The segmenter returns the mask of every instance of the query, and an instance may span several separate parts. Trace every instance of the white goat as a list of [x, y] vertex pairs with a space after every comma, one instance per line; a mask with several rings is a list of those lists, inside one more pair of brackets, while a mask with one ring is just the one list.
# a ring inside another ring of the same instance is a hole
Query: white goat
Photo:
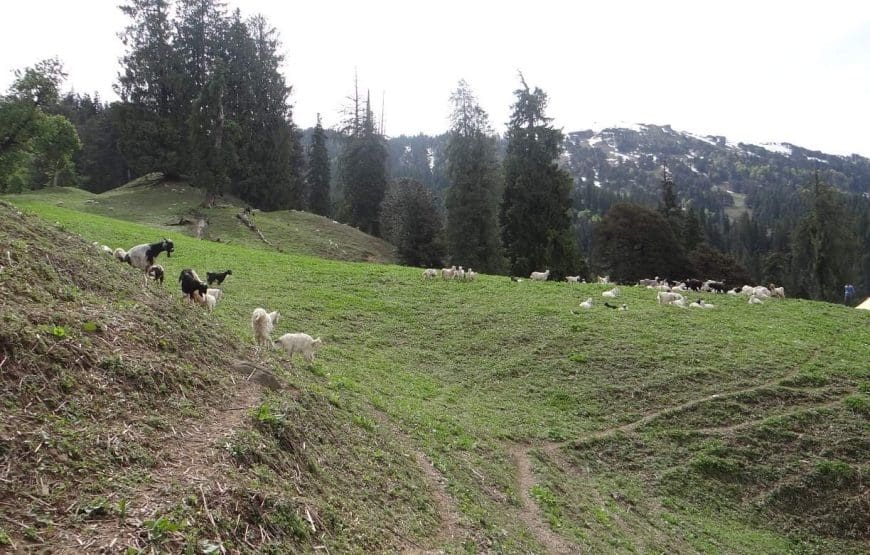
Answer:
[[441, 273], [441, 277], [444, 279], [449, 279], [453, 278], [455, 274], [457, 269], [455, 265], [454, 265], [450, 268], [442, 268]]
[[590, 298], [587, 298], [585, 302], [580, 303], [580, 307], [584, 309], [591, 309], [593, 305], [593, 300], [590, 296]]
[[675, 302], [684, 298], [681, 294], [672, 292], [666, 292], [662, 291], [657, 294], [658, 303], [664, 305], [675, 304]]
[[473, 271], [470, 267], [466, 273], [466, 279], [469, 281], [474, 281], [477, 275], [477, 272]]
[[113, 252], [113, 256], [119, 261], [124, 262], [127, 255], [127, 253], [124, 249], [120, 248], [116, 248]]
[[550, 272], [548, 268], [545, 272], [539, 272], [535, 271], [530, 274], [530, 279], [537, 281], [545, 281], [549, 278]]
[[757, 296], [753, 294], [749, 297], [748, 304], [754, 305], [752, 304], [763, 304], [763, 303], [762, 299]]
[[619, 296], [619, 289], [618, 287], [614, 287], [613, 289], [606, 291], [602, 293], [602, 296], [610, 298], [615, 298]]
[[694, 302], [689, 305], [690, 308], [696, 308], [711, 309], [715, 308], [715, 305], [708, 303], [707, 303], [701, 299], [697, 300], [699, 301]]
[[579, 275], [575, 276], [566, 276], [566, 281], [570, 283], [579, 283], [580, 279]]
[[308, 334], [300, 333], [289, 333], [281, 336], [278, 341], [281, 345], [292, 361], [293, 354], [298, 352], [302, 353], [304, 360], [310, 363], [314, 361], [316, 350], [322, 346], [322, 341], [319, 337], [315, 339]]
[[422, 274], [422, 275], [424, 279], [431, 279], [437, 277], [438, 273], [437, 269], [431, 268], [427, 268], [429, 269], [424, 270]]
[[222, 297], [222, 290], [217, 288], [208, 288], [206, 294], [212, 295], [216, 300], [220, 300]]
[[278, 311], [268, 312], [262, 308], [258, 308], [253, 311], [251, 323], [254, 331], [255, 341], [256, 345], [265, 345], [267, 342], [273, 344], [270, 338], [271, 333], [280, 316]]
[[782, 298], [784, 299], [785, 297], [784, 287], [776, 287], [771, 289], [771, 297]]

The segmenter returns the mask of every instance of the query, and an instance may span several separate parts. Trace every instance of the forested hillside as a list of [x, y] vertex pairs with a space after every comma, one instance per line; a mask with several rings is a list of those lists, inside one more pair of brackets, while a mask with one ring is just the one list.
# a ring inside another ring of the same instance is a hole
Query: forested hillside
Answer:
[[[492, 125], [469, 84], [461, 79], [448, 104], [450, 127], [437, 136], [388, 136], [373, 110], [371, 96], [353, 78], [340, 121], [302, 131], [294, 121], [291, 80], [281, 72], [284, 56], [278, 33], [263, 16], [249, 17], [214, 0], [131, 0], [119, 8], [127, 17], [115, 89], [120, 99], [109, 104], [95, 95], [61, 92], [66, 76], [60, 59], [45, 60], [22, 70], [0, 103], [0, 194], [53, 186], [78, 186], [98, 194], [155, 171], [199, 189], [206, 207], [228, 193], [261, 210], [306, 210], [344, 222], [393, 244], [399, 261], [412, 265], [456, 264], [496, 273], [524, 274], [551, 267], [554, 276], [606, 274], [627, 281], [643, 270], [675, 279], [694, 277], [781, 284], [798, 297], [840, 300], [844, 284], [855, 283], [859, 299], [870, 292], [870, 160], [859, 156], [835, 156], [789, 144], [745, 144], [649, 124], [591, 130], [561, 130], [554, 127], [546, 93], [520, 76], [506, 129]], [[614, 206], [627, 203], [621, 222], [647, 222], [654, 234], [607, 217]], [[642, 262], [644, 251], [663, 253], [659, 265]]]

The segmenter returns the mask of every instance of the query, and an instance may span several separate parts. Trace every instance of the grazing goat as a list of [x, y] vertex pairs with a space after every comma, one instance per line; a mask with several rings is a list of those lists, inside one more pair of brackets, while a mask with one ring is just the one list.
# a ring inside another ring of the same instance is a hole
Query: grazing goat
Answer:
[[431, 268], [427, 268], [429, 269], [424, 270], [422, 274], [423, 278], [425, 279], [429, 279], [437, 277], [438, 273], [437, 269]]
[[103, 245], [99, 248], [105, 253], [111, 255], [113, 254], [113, 250], [109, 246], [105, 245]]
[[222, 290], [217, 288], [208, 288], [206, 294], [211, 295], [217, 300], [220, 300], [222, 297]]
[[771, 297], [782, 298], [784, 299], [785, 297], [784, 287], [775, 287], [772, 283], [769, 289], [770, 289], [771, 293]]
[[450, 268], [442, 268], [441, 273], [441, 277], [444, 279], [451, 279], [453, 278], [455, 274], [457, 269], [455, 265], [454, 265]]
[[160, 264], [155, 264], [148, 268], [146, 272], [147, 277], [154, 280], [162, 285], [164, 281], [164, 277], [165, 273], [164, 269]]
[[174, 245], [172, 241], [165, 238], [162, 241], [150, 244], [143, 244], [135, 246], [127, 251], [123, 260], [132, 266], [138, 268], [144, 272], [154, 265], [155, 258], [162, 252], [166, 252], [168, 258], [174, 250]]
[[704, 283], [697, 279], [686, 279], [684, 282], [687, 288], [696, 291], [700, 290]]
[[591, 298], [587, 298], [584, 302], [580, 303], [580, 307], [584, 309], [591, 309], [593, 305], [593, 299], [590, 297]]
[[298, 352], [302, 354], [306, 362], [313, 363], [316, 350], [322, 346], [322, 341], [319, 337], [315, 339], [308, 334], [300, 333], [289, 333], [281, 336], [278, 341], [281, 345], [292, 361], [293, 354]]
[[268, 312], [262, 308], [256, 308], [252, 314], [251, 324], [254, 332], [255, 344], [264, 346], [267, 342], [273, 344], [270, 338], [270, 335], [280, 315], [278, 311]]
[[196, 301], [201, 304], [207, 307], [209, 311], [213, 311], [217, 303], [217, 298], [213, 295], [209, 293], [205, 294], [197, 297]]
[[179, 276], [179, 281], [181, 285], [182, 292], [187, 295], [189, 299], [199, 302], [202, 302], [201, 296], [207, 295], [208, 286], [200, 280], [194, 269], [183, 269]]
[[578, 275], [576, 276], [566, 276], [565, 280], [570, 283], [579, 283], [580, 281], [580, 276]]
[[518, 283], [522, 281], [522, 279], [515, 276], [510, 276], [510, 278], [512, 282], [516, 282]]
[[232, 270], [229, 269], [223, 272], [207, 272], [207, 279], [206, 281], [208, 285], [212, 285], [215, 281], [219, 285], [221, 285], [228, 275], [232, 275]]
[[113, 255], [117, 260], [121, 262], [125, 262], [126, 257], [127, 253], [124, 249], [120, 248], [116, 248], [113, 252]]
[[602, 296], [610, 298], [615, 298], [619, 296], [619, 289], [618, 287], [614, 287], [613, 289], [606, 291], [602, 292]]
[[550, 272], [548, 268], [545, 272], [539, 272], [535, 271], [530, 274], [530, 279], [537, 281], [545, 281], [549, 278]]

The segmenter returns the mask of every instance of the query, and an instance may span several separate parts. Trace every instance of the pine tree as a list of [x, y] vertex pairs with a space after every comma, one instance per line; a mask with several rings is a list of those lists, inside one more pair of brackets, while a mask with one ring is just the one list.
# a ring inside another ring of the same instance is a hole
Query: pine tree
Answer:
[[453, 261], [489, 273], [501, 271], [503, 260], [498, 229], [498, 199], [501, 192], [495, 139], [490, 128], [487, 114], [478, 104], [468, 84], [463, 79], [450, 99], [453, 105], [452, 122], [447, 149], [447, 171], [451, 185], [446, 194], [448, 250]]
[[397, 259], [404, 264], [415, 266], [441, 265], [444, 252], [444, 246], [442, 237], [443, 227], [441, 217], [436, 205], [436, 200], [430, 191], [419, 181], [403, 178], [391, 184], [384, 198], [380, 215], [382, 232], [385, 239], [395, 246]]
[[179, 94], [183, 77], [180, 73], [177, 52], [173, 49], [174, 31], [170, 18], [171, 6], [167, 0], [130, 0], [119, 8], [133, 20], [120, 35], [127, 52], [122, 59], [123, 71], [115, 88], [123, 102], [115, 114], [115, 122], [121, 134], [119, 145], [128, 163], [137, 175], [156, 170], [175, 177], [186, 171], [188, 158], [186, 152], [187, 139], [183, 124], [188, 116], [189, 105], [183, 103]]
[[366, 98], [364, 112], [360, 115], [359, 98], [355, 93], [354, 100], [354, 111], [346, 131], [342, 150], [340, 172], [350, 223], [365, 232], [380, 237], [379, 224], [379, 212], [386, 188], [386, 167], [387, 151], [382, 137], [378, 132], [370, 105], [370, 98]]
[[580, 269], [580, 262], [570, 229], [571, 190], [572, 180], [568, 173], [557, 165], [562, 143], [562, 133], [551, 126], [551, 120], [544, 115], [548, 96], [538, 88], [531, 90], [520, 75], [522, 87], [515, 91], [516, 98], [507, 133], [507, 150], [504, 162], [505, 186], [500, 216], [503, 242], [511, 273], [518, 275], [528, 275], [531, 271], [550, 269], [556, 279], [575, 273]]
[[330, 215], [330, 162], [326, 142], [326, 136], [321, 123], [320, 115], [318, 113], [317, 122], [312, 135], [308, 153], [308, 167], [307, 180], [309, 192], [308, 205], [311, 212], [325, 216]]
[[792, 272], [799, 276], [800, 280], [798, 284], [799, 292], [807, 295], [811, 298], [835, 301], [840, 299], [842, 286], [853, 281], [858, 253], [858, 245], [853, 223], [846, 210], [840, 194], [834, 189], [821, 181], [817, 171], [813, 183], [804, 192], [809, 209], [807, 214], [798, 224], [793, 236], [792, 249]]

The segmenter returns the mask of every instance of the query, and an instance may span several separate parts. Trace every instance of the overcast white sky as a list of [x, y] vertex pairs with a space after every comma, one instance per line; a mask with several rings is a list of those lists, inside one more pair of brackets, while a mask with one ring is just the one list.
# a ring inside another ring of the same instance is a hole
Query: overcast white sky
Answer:
[[[550, 95], [549, 115], [566, 131], [585, 129], [599, 123], [635, 122], [672, 125], [678, 129], [749, 142], [787, 142], [836, 154], [870, 153], [870, 1], [668, 1], [442, 0], [424, 3], [413, 0], [309, 0], [298, 2], [260, 0], [228, 0], [229, 8], [239, 7], [246, 16], [261, 12], [280, 33], [286, 58], [284, 73], [293, 90], [295, 121], [304, 128], [313, 125], [317, 111], [322, 113], [326, 127], [337, 124], [337, 112], [352, 89], [354, 69], [358, 70], [361, 87], [370, 89], [377, 109], [385, 96], [385, 129], [388, 135], [443, 132], [448, 128], [449, 96], [461, 77], [469, 81], [497, 131], [503, 132], [521, 70], [530, 86], [539, 86]], [[33, 0], [4, 2], [0, 31], [0, 89], [6, 91], [13, 78], [12, 71], [51, 56], [60, 56], [70, 76], [66, 86], [80, 92], [98, 91], [104, 99], [114, 99], [113, 89], [123, 49], [117, 34], [127, 22], [116, 6], [123, 0]]]

